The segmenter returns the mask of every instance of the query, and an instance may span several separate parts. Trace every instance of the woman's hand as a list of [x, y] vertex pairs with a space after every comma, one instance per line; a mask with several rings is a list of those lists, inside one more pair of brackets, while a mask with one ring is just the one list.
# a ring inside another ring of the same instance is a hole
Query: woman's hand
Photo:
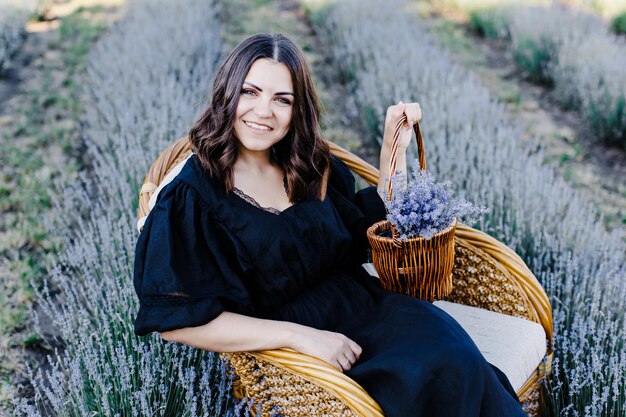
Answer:
[[283, 348], [290, 348], [302, 353], [321, 359], [341, 371], [347, 371], [358, 360], [361, 353], [361, 347], [343, 334], [321, 330], [291, 322], [283, 321], [260, 319], [225, 311], [208, 323], [200, 326], [183, 328], [160, 333], [164, 340], [182, 343], [198, 348], [218, 352], [235, 352], [269, 350]]
[[[378, 188], [378, 192], [383, 200], [387, 198], [388, 194], [388, 182], [390, 177], [399, 172], [406, 176], [407, 172], [406, 159], [406, 151], [411, 141], [413, 125], [421, 119], [422, 113], [419, 103], [409, 103], [405, 104], [400, 101], [398, 104], [390, 106], [387, 110], [385, 124], [383, 143], [381, 149]], [[398, 142], [398, 149], [395, 156], [396, 160], [395, 172], [390, 174], [390, 161], [393, 156], [391, 152], [393, 137], [396, 126], [403, 114], [407, 114], [407, 121], [400, 130], [400, 134]]]
[[301, 330], [293, 340], [293, 349], [297, 351], [320, 359], [343, 372], [349, 370], [360, 357], [362, 350], [360, 346], [343, 334], [306, 327]]
[[400, 101], [398, 104], [389, 106], [386, 113], [384, 134], [383, 141], [383, 147], [391, 148], [395, 128], [404, 113], [406, 114], [407, 120], [403, 125], [400, 131], [398, 146], [399, 150], [406, 150], [410, 143], [414, 124], [421, 120], [422, 113], [419, 103], [409, 103], [405, 104]]

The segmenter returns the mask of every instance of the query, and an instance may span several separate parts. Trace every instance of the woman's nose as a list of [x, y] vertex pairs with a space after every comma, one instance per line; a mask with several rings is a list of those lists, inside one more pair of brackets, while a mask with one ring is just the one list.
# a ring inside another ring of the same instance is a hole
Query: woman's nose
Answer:
[[260, 97], [257, 101], [254, 108], [255, 113], [260, 117], [265, 118], [266, 118], [271, 116], [271, 106], [270, 99], [265, 99], [267, 98]]

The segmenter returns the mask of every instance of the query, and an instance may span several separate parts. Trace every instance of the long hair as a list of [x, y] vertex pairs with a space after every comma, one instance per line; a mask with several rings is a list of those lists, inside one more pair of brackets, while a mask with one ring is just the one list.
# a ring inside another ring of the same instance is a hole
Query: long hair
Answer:
[[234, 188], [233, 166], [238, 156], [234, 127], [236, 112], [242, 86], [249, 69], [256, 60], [264, 58], [283, 63], [290, 71], [294, 88], [294, 99], [292, 119], [288, 132], [285, 137], [273, 146], [272, 161], [284, 170], [287, 178], [287, 188], [290, 201], [294, 203], [312, 198], [324, 199], [330, 163], [330, 153], [328, 145], [322, 137], [319, 121], [320, 105], [311, 74], [301, 51], [294, 42], [281, 34], [257, 34], [244, 40], [222, 60], [217, 69], [213, 85], [211, 102], [190, 131], [189, 135], [192, 147], [200, 163], [210, 176], [217, 179], [227, 193]]

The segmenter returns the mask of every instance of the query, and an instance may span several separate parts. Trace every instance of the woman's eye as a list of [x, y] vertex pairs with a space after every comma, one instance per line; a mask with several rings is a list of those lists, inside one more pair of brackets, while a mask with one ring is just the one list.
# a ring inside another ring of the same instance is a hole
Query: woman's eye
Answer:
[[281, 104], [290, 105], [291, 103], [291, 101], [283, 97], [278, 97], [277, 99]]
[[242, 89], [241, 92], [241, 94], [248, 95], [254, 95], [255, 93], [255, 91], [250, 89]]

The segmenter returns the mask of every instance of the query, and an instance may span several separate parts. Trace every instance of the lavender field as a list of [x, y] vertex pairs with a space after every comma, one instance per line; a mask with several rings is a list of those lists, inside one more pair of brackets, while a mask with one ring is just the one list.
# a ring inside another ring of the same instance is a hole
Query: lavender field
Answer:
[[[421, 102], [429, 168], [436, 177], [452, 181], [458, 195], [491, 209], [475, 226], [516, 250], [540, 281], [551, 301], [555, 325], [553, 369], [545, 385], [542, 416], [626, 417], [626, 208], [620, 208], [624, 221], [605, 225], [595, 194], [578, 188], [545, 161], [549, 145], [540, 137], [524, 140], [525, 121], [486, 86], [483, 77], [457, 60], [441, 37], [434, 33], [426, 9], [445, 10], [455, 16], [481, 16], [509, 48], [534, 59], [527, 45], [550, 44], [550, 59], [537, 66], [542, 91], [549, 91], [553, 106], [584, 122], [585, 140], [611, 147], [626, 162], [626, 81], [624, 36], [609, 32], [610, 19], [626, 11], [626, 5], [599, 2], [582, 10], [538, 1], [515, 13], [484, 8], [493, 2], [391, 0], [382, 5], [376, 0], [185, 1], [184, 6], [174, 0], [134, 0], [111, 6], [118, 17], [97, 32], [85, 49], [85, 61], [77, 69], [73, 151], [66, 153], [76, 168], [68, 175], [55, 177], [45, 189], [46, 204], [32, 204], [50, 245], [24, 280], [11, 258], [13, 251], [28, 258], [28, 246], [14, 244], [8, 231], [25, 229], [24, 223], [3, 224], [0, 275], [0, 302], [23, 305], [19, 315], [8, 309], [0, 314], [21, 319], [0, 320], [0, 329], [10, 336], [0, 344], [0, 415], [41, 416], [250, 416], [250, 405], [234, 399], [228, 370], [215, 354], [163, 341], [156, 335], [138, 338], [132, 331], [138, 305], [132, 282], [138, 193], [149, 165], [167, 145], [186, 133], [206, 104], [215, 65], [232, 44], [257, 31], [282, 31], [302, 45], [312, 65], [325, 109], [324, 132], [330, 138], [342, 136], [347, 147], [375, 156], [380, 145], [386, 107], [400, 100]], [[23, 41], [21, 28], [34, 14], [35, 2], [17, 18], [8, 17], [0, 0], [0, 65], [9, 68]], [[13, 176], [20, 175], [20, 153], [11, 151], [0, 158], [3, 179], [0, 188], [2, 216], [13, 216], [17, 210], [9, 198], [20, 190], [10, 186]], [[11, 106], [0, 107], [0, 134], [11, 144]], [[82, 9], [102, 11], [95, 0]], [[582, 52], [592, 60], [593, 67], [580, 58]]]

